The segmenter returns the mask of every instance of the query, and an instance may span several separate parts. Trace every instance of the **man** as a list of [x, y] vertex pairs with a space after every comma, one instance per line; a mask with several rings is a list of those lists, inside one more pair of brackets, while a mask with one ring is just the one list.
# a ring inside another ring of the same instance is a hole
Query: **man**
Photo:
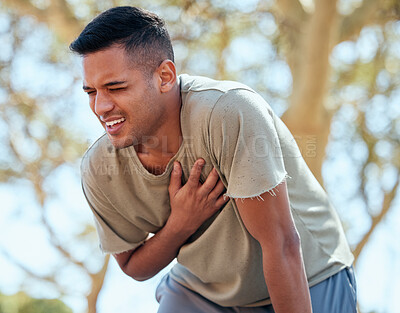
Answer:
[[83, 57], [83, 89], [88, 93], [90, 106], [107, 132], [88, 149], [82, 161], [82, 180], [83, 190], [94, 215], [102, 250], [113, 255], [124, 272], [136, 280], [145, 280], [155, 275], [176, 257], [178, 262], [162, 280], [156, 292], [160, 312], [216, 312], [339, 313], [356, 312], [356, 287], [351, 266], [353, 259], [338, 218], [324, 191], [306, 165], [290, 132], [262, 98], [247, 86], [232, 82], [220, 82], [202, 77], [177, 76], [171, 42], [163, 21], [155, 14], [133, 7], [117, 7], [104, 12], [90, 22], [70, 47]]

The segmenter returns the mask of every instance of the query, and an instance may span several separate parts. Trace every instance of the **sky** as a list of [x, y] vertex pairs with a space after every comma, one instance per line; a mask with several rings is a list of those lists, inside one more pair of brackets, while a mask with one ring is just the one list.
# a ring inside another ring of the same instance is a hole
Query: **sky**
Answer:
[[[400, 291], [400, 283], [392, 277], [400, 277], [400, 256], [396, 238], [400, 238], [400, 231], [397, 227], [400, 223], [400, 210], [396, 209], [388, 216], [379, 228], [361, 257], [357, 270], [358, 290], [359, 297], [364, 308], [386, 308], [378, 312], [399, 313], [400, 307], [396, 296]], [[0, 244], [15, 257], [21, 260], [29, 259], [29, 265], [31, 269], [40, 273], [45, 273], [43, 266], [43, 257], [49, 263], [56, 264], [58, 259], [53, 250], [48, 244], [44, 244], [48, 239], [40, 224], [38, 209], [32, 202], [33, 195], [29, 187], [19, 186], [16, 193], [16, 186], [0, 186], [0, 196], [5, 204], [0, 212]], [[154, 296], [156, 286], [166, 270], [147, 282], [137, 282], [123, 274], [114, 260], [112, 259], [99, 300], [99, 313], [104, 313], [112, 311], [142, 313], [157, 312], [157, 303]], [[77, 168], [62, 169], [59, 174], [54, 177], [54, 181], [63, 180], [62, 187], [64, 191], [60, 198], [49, 204], [50, 218], [59, 229], [60, 233], [68, 234], [75, 221], [70, 217], [80, 215], [80, 219], [92, 223], [91, 216], [80, 188]], [[25, 277], [18, 268], [11, 264], [0, 255], [0, 291], [10, 294], [16, 292], [25, 281]], [[76, 113], [77, 123], [81, 125], [88, 144], [104, 132], [97, 120], [93, 115], [86, 104], [86, 94], [77, 97], [82, 105]], [[338, 170], [346, 172], [350, 165], [345, 154], [338, 153], [323, 175], [333, 177]], [[58, 295], [44, 285], [29, 283], [32, 295], [38, 297], [50, 297]], [[62, 298], [77, 313], [82, 313], [85, 309], [85, 302], [78, 296], [72, 296]], [[360, 219], [360, 227], [368, 227], [367, 221], [353, 212], [351, 218]], [[76, 291], [87, 289], [87, 282], [81, 282]], [[72, 284], [81, 278], [75, 274], [70, 279]], [[69, 207], [67, 215], [64, 207]], [[350, 212], [341, 212], [344, 216]], [[22, 191], [25, 197], [19, 196]]]
[[[21, 182], [11, 185], [0, 185], [0, 198], [4, 201], [0, 213], [0, 246], [16, 259], [26, 263], [30, 270], [39, 274], [46, 274], [51, 270], [60, 266], [58, 253], [49, 244], [48, 235], [41, 225], [40, 212], [30, 185], [26, 182]], [[362, 255], [357, 268], [358, 294], [364, 312], [375, 310], [381, 313], [400, 313], [400, 303], [396, 297], [400, 292], [400, 281], [392, 278], [400, 277], [400, 252], [397, 241], [400, 236], [400, 200], [396, 198], [395, 207], [378, 228]], [[56, 193], [46, 205], [49, 219], [63, 242], [68, 243], [81, 227], [82, 223], [89, 223], [93, 225], [92, 216], [81, 191], [79, 180], [78, 162], [58, 169], [48, 180], [49, 189]], [[114, 312], [128, 312], [143, 313], [156, 312], [157, 305], [154, 295], [157, 284], [168, 268], [147, 282], [137, 282], [123, 274], [114, 260], [111, 261], [99, 300], [99, 313]], [[363, 214], [358, 199], [352, 199], [352, 210], [348, 212], [349, 204], [343, 203], [334, 186], [341, 183], [340, 193], [344, 190], [350, 194], [354, 187], [355, 171], [343, 147], [352, 143], [340, 142], [339, 138], [327, 148], [335, 152], [329, 153], [323, 171], [329, 193], [340, 214], [353, 222], [357, 226], [349, 230], [349, 243], [354, 244], [362, 230], [368, 228], [369, 222]], [[26, 51], [19, 56], [14, 68], [15, 74], [14, 83], [16, 87], [29, 85], [32, 95], [39, 94], [45, 89], [55, 96], [63, 93], [63, 86], [69, 86], [72, 78], [55, 67], [43, 64], [41, 57], [45, 50], [38, 49], [35, 40], [50, 44], [46, 31], [42, 29], [25, 46]], [[82, 92], [79, 80], [69, 95], [75, 107], [66, 109], [68, 126], [81, 133], [88, 145], [104, 132], [89, 108], [86, 95]], [[35, 282], [27, 278], [21, 270], [0, 253], [0, 292], [10, 294], [14, 293], [24, 287], [34, 297], [57, 297], [58, 293], [48, 284]], [[373, 32], [367, 30], [359, 43], [345, 43], [336, 47], [332, 57], [332, 62], [352, 63], [358, 58], [366, 60], [372, 56], [379, 42]], [[70, 296], [61, 298], [77, 313], [84, 313], [85, 303], [79, 293], [88, 289], [88, 281], [74, 268], [66, 266], [60, 273], [67, 289], [74, 289]], [[268, 41], [261, 38], [246, 38], [251, 41], [257, 41], [260, 45], [244, 58], [245, 51], [241, 51], [248, 41], [244, 38], [238, 38], [232, 45], [232, 65], [250, 61], [259, 53], [268, 51], [273, 59], [273, 52]], [[287, 66], [284, 62], [278, 61], [268, 69], [273, 73], [274, 80], [266, 79], [265, 83], [278, 92], [290, 92], [291, 81]], [[348, 117], [347, 124], [334, 124], [336, 134], [353, 123], [351, 106], [343, 106], [343, 114]], [[85, 258], [87, 246], [74, 243], [73, 248], [78, 258]], [[101, 254], [97, 247], [97, 238], [92, 240], [93, 254], [99, 258]], [[209, 65], [200, 63], [198, 71], [207, 73]], [[46, 134], [38, 124], [34, 129], [40, 136]], [[281, 113], [283, 108], [271, 102], [271, 106]], [[7, 53], [6, 49], [0, 51], [0, 59], [5, 57]], [[99, 265], [94, 261], [88, 265], [93, 268]], [[0, 15], [0, 26], [5, 22]], [[79, 67], [78, 59], [75, 66]], [[362, 146], [359, 150], [362, 156]]]

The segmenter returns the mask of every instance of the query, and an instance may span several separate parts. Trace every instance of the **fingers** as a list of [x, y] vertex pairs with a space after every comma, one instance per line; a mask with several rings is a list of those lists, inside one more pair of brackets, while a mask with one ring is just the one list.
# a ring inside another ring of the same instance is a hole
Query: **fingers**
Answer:
[[222, 181], [220, 180], [219, 179], [217, 183], [211, 192], [209, 193], [209, 197], [214, 197], [216, 200], [224, 191], [225, 193], [225, 187]]
[[179, 162], [174, 162], [174, 166], [172, 171], [169, 186], [169, 192], [170, 194], [174, 194], [182, 187], [182, 183], [181, 179], [182, 171], [181, 166]]
[[203, 194], [207, 194], [207, 195], [213, 190], [217, 183], [219, 179], [219, 176], [217, 171], [214, 167], [213, 169], [209, 174], [206, 180], [200, 189]]
[[198, 159], [194, 164], [191, 170], [190, 175], [188, 179], [187, 184], [189, 187], [194, 188], [198, 186], [202, 169], [205, 163], [206, 162], [202, 159]]
[[228, 196], [224, 196], [224, 195], [226, 191], [225, 187], [222, 181], [220, 179], [214, 188], [210, 193], [208, 197], [210, 199], [215, 199], [215, 205], [217, 209], [219, 209], [228, 202], [230, 198]]
[[218, 209], [219, 209], [227, 203], [230, 199], [230, 197], [229, 196], [225, 196], [224, 194], [225, 193], [221, 194], [219, 198], [216, 200], [215, 205]]

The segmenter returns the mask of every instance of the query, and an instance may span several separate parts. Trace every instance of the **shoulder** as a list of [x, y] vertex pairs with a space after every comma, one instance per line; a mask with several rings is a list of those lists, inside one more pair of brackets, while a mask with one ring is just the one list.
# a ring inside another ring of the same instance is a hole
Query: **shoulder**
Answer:
[[103, 168], [107, 168], [112, 162], [113, 157], [115, 154], [115, 149], [112, 144], [108, 139], [107, 134], [104, 134], [91, 144], [84, 154], [81, 161], [81, 173], [82, 179], [88, 178], [90, 176], [95, 176], [102, 171]]
[[243, 89], [255, 92], [251, 88], [241, 83], [233, 81], [225, 80], [215, 80], [207, 77], [199, 76], [192, 76], [185, 74], [179, 76], [181, 87], [181, 92], [185, 93], [192, 92], [218, 91], [222, 94], [227, 92], [231, 90], [239, 89]]
[[194, 116], [197, 120], [203, 116], [209, 123], [210, 118], [223, 119], [236, 116], [238, 114], [256, 114], [262, 111], [272, 114], [272, 110], [268, 103], [257, 93], [252, 89], [244, 84], [232, 81], [221, 81], [199, 76], [190, 76], [186, 74], [179, 75], [185, 116], [189, 118]]
[[210, 123], [214, 123], [218, 124], [223, 123], [234, 124], [248, 122], [256, 122], [260, 120], [267, 121], [272, 121], [272, 117], [274, 116], [274, 112], [268, 103], [260, 95], [250, 88], [234, 88], [226, 91], [215, 104], [210, 115]]

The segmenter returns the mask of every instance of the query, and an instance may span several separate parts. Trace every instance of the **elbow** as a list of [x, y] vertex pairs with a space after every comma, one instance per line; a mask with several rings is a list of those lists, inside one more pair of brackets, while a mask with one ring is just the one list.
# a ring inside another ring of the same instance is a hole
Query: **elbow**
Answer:
[[126, 272], [124, 271], [125, 274], [130, 277], [136, 281], [141, 282], [145, 281], [153, 277], [154, 276], [149, 275], [147, 276], [134, 273], [132, 273]]
[[282, 260], [286, 260], [286, 264], [288, 265], [297, 267], [303, 264], [303, 260], [301, 248], [301, 239], [296, 229], [285, 236], [283, 241], [280, 247], [281, 255]]
[[278, 257], [282, 259], [292, 259], [302, 258], [301, 254], [301, 240], [299, 235], [296, 229], [286, 232], [281, 233], [281, 234], [260, 242], [262, 249], [264, 257], [269, 257], [274, 258]]
[[284, 256], [288, 257], [292, 256], [296, 257], [300, 255], [301, 255], [301, 240], [297, 230], [293, 230], [289, 235], [285, 236], [282, 246], [282, 251], [284, 255]]
[[131, 268], [128, 271], [127, 267], [121, 267], [122, 271], [128, 276], [135, 280], [136, 281], [142, 282], [147, 280], [153, 277], [155, 275], [146, 275], [146, 274]]
[[137, 281], [144, 281], [149, 279], [153, 277], [155, 275], [150, 275], [150, 273], [146, 272], [146, 267], [141, 266], [137, 261], [135, 257], [134, 256], [134, 251], [136, 250], [130, 250], [125, 252], [114, 254], [113, 255], [120, 267], [123, 272], [123, 273]]
[[154, 276], [146, 276], [148, 277], [142, 276], [129, 276], [132, 278], [136, 281], [141, 282], [143, 282], [153, 277]]
[[282, 232], [283, 241], [284, 245], [290, 249], [291, 248], [299, 248], [301, 244], [301, 241], [300, 236], [295, 226], [293, 225], [290, 229], [285, 231], [286, 232]]

